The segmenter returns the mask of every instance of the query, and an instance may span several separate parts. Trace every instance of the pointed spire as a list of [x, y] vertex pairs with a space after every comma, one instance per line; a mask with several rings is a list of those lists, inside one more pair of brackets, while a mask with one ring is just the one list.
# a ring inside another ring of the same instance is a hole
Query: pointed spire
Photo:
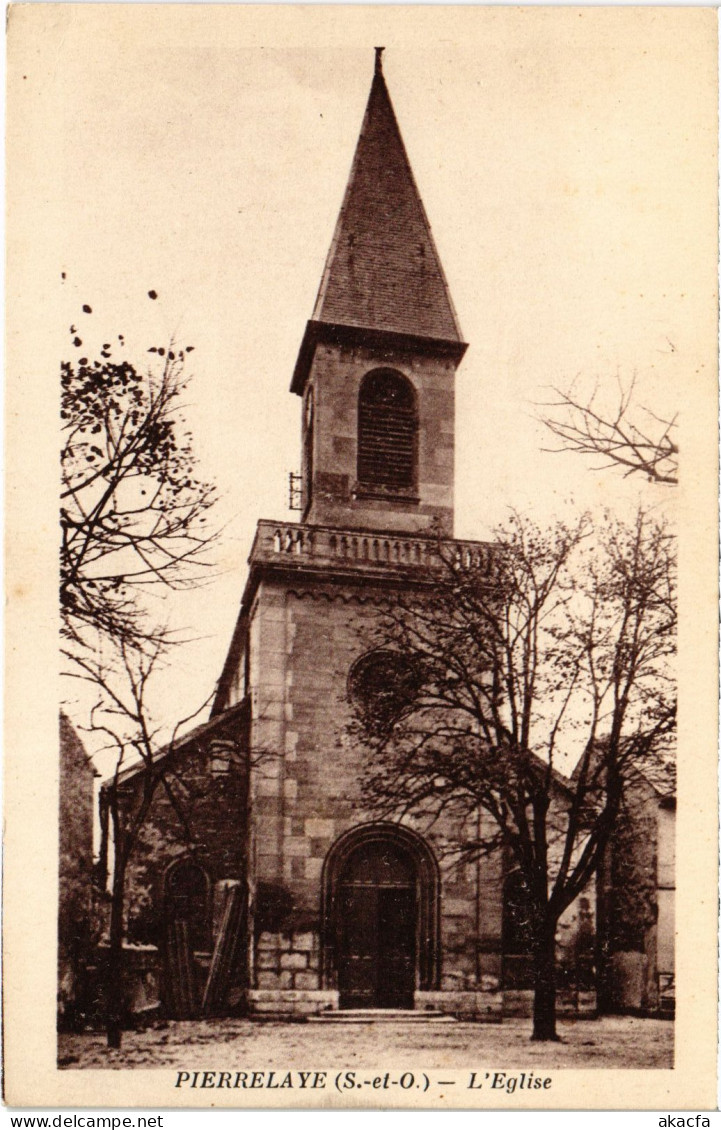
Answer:
[[375, 47], [375, 74], [346, 191], [313, 313], [313, 322], [348, 326], [457, 343], [463, 340], [425, 212], [416, 186], [381, 68], [383, 47]]

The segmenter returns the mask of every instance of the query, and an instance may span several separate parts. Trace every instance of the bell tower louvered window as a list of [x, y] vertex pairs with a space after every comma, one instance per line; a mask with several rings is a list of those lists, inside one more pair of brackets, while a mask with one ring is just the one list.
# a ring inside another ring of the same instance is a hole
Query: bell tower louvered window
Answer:
[[408, 380], [394, 370], [373, 370], [364, 377], [360, 389], [358, 415], [358, 479], [360, 485], [392, 492], [394, 489], [408, 491], [416, 487], [417, 437], [417, 416], [414, 390]]

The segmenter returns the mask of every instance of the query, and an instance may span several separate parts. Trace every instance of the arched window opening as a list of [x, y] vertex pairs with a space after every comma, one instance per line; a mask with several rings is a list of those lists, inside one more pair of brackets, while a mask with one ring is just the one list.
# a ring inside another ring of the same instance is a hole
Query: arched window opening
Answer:
[[194, 955], [210, 948], [209, 883], [205, 870], [191, 859], [186, 858], [171, 865], [165, 876], [164, 893], [166, 932], [164, 980], [164, 1002], [169, 1016], [178, 1019], [192, 1019], [197, 1017], [203, 990], [200, 969]]
[[169, 924], [183, 923], [187, 931], [188, 943], [191, 951], [203, 951], [208, 948], [210, 940], [209, 917], [209, 889], [208, 880], [203, 868], [191, 860], [182, 860], [172, 866], [167, 873], [165, 883], [166, 916]]
[[392, 370], [380, 369], [368, 373], [361, 384], [358, 411], [358, 479], [361, 486], [386, 490], [412, 490], [416, 484], [417, 442], [417, 416], [414, 390], [409, 381], [399, 373]]
[[505, 878], [502, 927], [503, 971], [503, 983], [505, 989], [528, 989], [533, 987], [532, 934], [531, 929], [529, 899], [526, 886], [520, 873], [514, 869]]
[[383, 649], [378, 649], [361, 656], [351, 668], [348, 681], [348, 692], [352, 703], [366, 726], [375, 733], [383, 733], [389, 730], [403, 714], [411, 708], [416, 701], [423, 682], [422, 671], [417, 663], [400, 653]]

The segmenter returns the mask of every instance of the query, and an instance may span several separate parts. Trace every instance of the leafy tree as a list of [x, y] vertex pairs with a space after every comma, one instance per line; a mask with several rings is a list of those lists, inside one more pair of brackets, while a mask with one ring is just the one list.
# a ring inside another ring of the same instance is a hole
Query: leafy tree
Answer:
[[[89, 628], [115, 640], [139, 646], [158, 638], [158, 627], [148, 620], [142, 598], [151, 586], [193, 587], [208, 564], [207, 552], [214, 538], [207, 525], [207, 513], [215, 500], [215, 487], [199, 478], [196, 458], [182, 416], [181, 401], [188, 382], [183, 370], [191, 347], [181, 349], [150, 347], [161, 367], [140, 372], [128, 359], [114, 359], [111, 343], [104, 343], [96, 358], [82, 355], [61, 365], [61, 415], [63, 430], [61, 457], [61, 508], [60, 601], [65, 638], [82, 644], [82, 630]], [[84, 344], [72, 325], [73, 348], [80, 354]]]
[[479, 809], [490, 816], [478, 834], [449, 846], [460, 861], [469, 862], [501, 848], [512, 861], [525, 901], [534, 972], [533, 1039], [556, 1040], [556, 980], [555, 939], [558, 920], [592, 878], [614, 825], [628, 775], [656, 754], [674, 727], [675, 567], [673, 539], [663, 526], [641, 511], [631, 526], [608, 519], [592, 544], [590, 518], [544, 531], [517, 516], [492, 548], [439, 542], [437, 566], [427, 575], [428, 596], [399, 600], [386, 613], [376, 639], [382, 654], [396, 653], [402, 672], [395, 710], [391, 710], [386, 694], [378, 711], [372, 689], [356, 706], [356, 722], [368, 751], [364, 794], [378, 813], [397, 818], [410, 812], [434, 820], [448, 815], [476, 828]]

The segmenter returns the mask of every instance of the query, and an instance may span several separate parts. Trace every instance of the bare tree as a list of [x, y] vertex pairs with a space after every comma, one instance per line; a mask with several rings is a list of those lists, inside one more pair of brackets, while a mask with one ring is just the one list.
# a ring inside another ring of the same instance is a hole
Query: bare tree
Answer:
[[[166, 773], [172, 758], [158, 759], [156, 727], [149, 721], [148, 686], [175, 639], [149, 610], [148, 594], [154, 588], [188, 588], [200, 584], [210, 565], [208, 554], [217, 534], [206, 523], [216, 496], [215, 487], [201, 478], [182, 412], [182, 398], [188, 383], [183, 369], [192, 348], [152, 347], [148, 350], [161, 364], [141, 372], [127, 359], [114, 359], [111, 343], [105, 342], [94, 360], [87, 356], [61, 363], [61, 414], [62, 418], [60, 600], [66, 675], [93, 687], [89, 730], [101, 741], [102, 752], [115, 754], [115, 771], [103, 794], [113, 828], [113, 863], [106, 1001], [108, 1046], [120, 1047], [122, 1010], [122, 966], [126, 875], [130, 860], [159, 786], [167, 790], [174, 804], [179, 804]], [[141, 786], [132, 793], [131, 804], [121, 804], [119, 786], [123, 770], [139, 759], [142, 763]], [[73, 347], [80, 355], [85, 348], [76, 325], [70, 327]], [[124, 335], [118, 335], [119, 351], [125, 348]], [[91, 307], [83, 306], [83, 318], [92, 315]]]
[[[148, 644], [142, 651], [122, 641], [105, 650], [106, 656], [74, 653], [70, 675], [89, 684], [97, 697], [91, 710], [89, 725], [84, 729], [103, 742], [97, 752], [112, 753], [116, 762], [112, 776], [104, 785], [101, 793], [102, 823], [106, 830], [109, 817], [112, 834], [112, 862], [110, 892], [109, 940], [105, 981], [105, 1000], [107, 1041], [110, 1048], [120, 1048], [124, 1007], [123, 976], [123, 944], [125, 932], [126, 885], [129, 864], [159, 789], [163, 790], [184, 824], [182, 790], [176, 787], [173, 755], [180, 730], [208, 705], [209, 698], [192, 714], [178, 722], [169, 743], [161, 747], [148, 703], [149, 684], [162, 661], [164, 650], [162, 643]], [[133, 789], [122, 789], [124, 771], [140, 762], [142, 771], [134, 775]], [[107, 841], [101, 854], [107, 858]]]
[[675, 725], [673, 660], [676, 626], [674, 541], [666, 530], [642, 512], [630, 527], [609, 519], [592, 546], [590, 519], [544, 531], [517, 516], [491, 553], [489, 567], [471, 548], [440, 542], [440, 567], [426, 578], [432, 596], [400, 601], [388, 610], [376, 640], [381, 650], [395, 654], [397, 674], [392, 686], [359, 688], [356, 723], [369, 750], [364, 793], [377, 812], [397, 819], [410, 812], [434, 821], [444, 816], [476, 828], [479, 809], [493, 819], [480, 822], [486, 830], [448, 846], [461, 863], [498, 850], [505, 851], [522, 882], [534, 971], [533, 1039], [556, 1040], [556, 930], [559, 919], [593, 877], [617, 816], [627, 776], [655, 754]]
[[[113, 360], [111, 344], [104, 343], [98, 358], [81, 357], [61, 364], [61, 413], [64, 434], [61, 455], [61, 506], [60, 603], [65, 637], [76, 640], [88, 626], [110, 637], [140, 646], [155, 637], [155, 627], [146, 622], [140, 596], [152, 586], [193, 587], [209, 565], [207, 553], [215, 537], [207, 525], [207, 514], [215, 500], [215, 488], [198, 476], [196, 459], [182, 416], [182, 398], [188, 383], [183, 371], [189, 349], [154, 347], [148, 350], [160, 360], [160, 372], [148, 368], [143, 374], [127, 360]], [[76, 331], [72, 344], [79, 353], [84, 346]]]
[[655, 483], [674, 484], [678, 482], [678, 446], [676, 438], [677, 420], [676, 415], [668, 419], [634, 403], [635, 381], [631, 381], [626, 389], [620, 384], [616, 407], [609, 412], [599, 405], [597, 387], [588, 399], [580, 397], [572, 388], [567, 391], [557, 388], [552, 389], [556, 399], [545, 406], [547, 412], [542, 417], [544, 423], [562, 443], [551, 451], [574, 452], [602, 458], [598, 468], [620, 467], [626, 476], [638, 473]]

